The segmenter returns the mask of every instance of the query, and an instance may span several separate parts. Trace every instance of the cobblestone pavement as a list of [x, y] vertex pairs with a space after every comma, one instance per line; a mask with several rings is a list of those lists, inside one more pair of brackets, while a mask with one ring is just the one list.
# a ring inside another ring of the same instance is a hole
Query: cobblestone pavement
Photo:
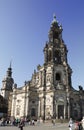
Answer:
[[[22, 129], [25, 130], [69, 130], [68, 125], [68, 123], [57, 123], [54, 125], [53, 125], [50, 123], [43, 123], [45, 124], [41, 123], [34, 126], [31, 126], [27, 125]], [[19, 130], [21, 129], [15, 126], [0, 126], [0, 130]]]

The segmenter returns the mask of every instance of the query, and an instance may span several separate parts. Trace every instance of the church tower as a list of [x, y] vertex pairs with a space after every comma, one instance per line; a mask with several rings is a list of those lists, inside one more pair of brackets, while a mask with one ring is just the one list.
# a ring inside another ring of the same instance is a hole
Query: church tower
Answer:
[[7, 71], [6, 76], [3, 80], [2, 82], [1, 95], [6, 99], [10, 98], [9, 97], [9, 93], [12, 92], [12, 89], [14, 81], [12, 77], [12, 73], [11, 62], [10, 65]]
[[[44, 49], [44, 63], [45, 75], [44, 79], [46, 79], [45, 82], [45, 86], [44, 86], [46, 94], [46, 100], [44, 103], [44, 105], [46, 101], [46, 105], [48, 101], [48, 100], [52, 100], [53, 104], [52, 112], [51, 112], [50, 108], [52, 105], [49, 106], [49, 102], [47, 107], [47, 105], [45, 107], [45, 119], [49, 114], [53, 116], [53, 118], [58, 118], [63, 117], [65, 119], [70, 117], [70, 106], [67, 106], [67, 104], [69, 104], [70, 100], [69, 102], [70, 97], [70, 93], [69, 93], [72, 88], [71, 77], [72, 73], [72, 69], [70, 67], [68, 63], [67, 56], [67, 51], [68, 53], [67, 47], [64, 42], [64, 41], [62, 37], [62, 33], [63, 29], [61, 24], [60, 26], [56, 19], [56, 16], [54, 16], [50, 28], [48, 35], [49, 40], [46, 43]], [[49, 109], [48, 111], [46, 110]]]
[[52, 80], [53, 84], [53, 87], [54, 85], [55, 89], [58, 89], [59, 85], [61, 90], [61, 87], [67, 90], [69, 90], [70, 89], [72, 85], [71, 84], [71, 77], [72, 71], [68, 63], [67, 58], [67, 51], [68, 53], [67, 47], [64, 42], [62, 38], [62, 34], [63, 28], [62, 30], [62, 25], [59, 25], [59, 24], [56, 19], [56, 16], [54, 16], [53, 21], [52, 21], [48, 36], [49, 37], [49, 41], [45, 43], [47, 44], [45, 45], [44, 50], [44, 66], [52, 66], [53, 70], [53, 78], [52, 76], [53, 82]]

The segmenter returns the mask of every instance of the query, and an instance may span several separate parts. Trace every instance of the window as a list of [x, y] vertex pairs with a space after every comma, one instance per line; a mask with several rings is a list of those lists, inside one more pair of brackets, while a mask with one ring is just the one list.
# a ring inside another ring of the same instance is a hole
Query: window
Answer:
[[32, 101], [33, 105], [35, 102], [36, 101]]
[[51, 50], [49, 50], [48, 55], [48, 61], [51, 61]]
[[59, 37], [59, 34], [56, 32], [54, 32], [53, 38], [56, 39], [60, 38]]
[[54, 58], [55, 62], [60, 63], [61, 61], [60, 55], [60, 51], [59, 50], [55, 50], [54, 54]]
[[60, 73], [56, 73], [56, 80], [59, 81], [61, 80], [61, 74]]

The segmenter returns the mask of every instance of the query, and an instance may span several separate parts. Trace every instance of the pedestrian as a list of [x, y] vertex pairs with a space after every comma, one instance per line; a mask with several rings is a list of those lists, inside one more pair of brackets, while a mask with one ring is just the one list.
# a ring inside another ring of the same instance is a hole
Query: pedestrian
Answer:
[[73, 121], [71, 117], [69, 123], [69, 130], [72, 130], [73, 125]]
[[55, 125], [55, 121], [56, 120], [52, 119], [52, 124]]
[[63, 118], [64, 117], [60, 116], [60, 122], [63, 123]]
[[78, 125], [79, 127], [78, 126], [79, 130], [83, 130], [82, 125], [82, 123], [80, 121]]
[[21, 120], [19, 124], [19, 126], [20, 130], [24, 130], [23, 129], [24, 124], [22, 120]]
[[74, 125], [75, 123], [75, 130], [79, 130], [79, 122], [77, 121], [75, 121]]
[[82, 124], [83, 130], [84, 130], [84, 116], [81, 122], [82, 122]]

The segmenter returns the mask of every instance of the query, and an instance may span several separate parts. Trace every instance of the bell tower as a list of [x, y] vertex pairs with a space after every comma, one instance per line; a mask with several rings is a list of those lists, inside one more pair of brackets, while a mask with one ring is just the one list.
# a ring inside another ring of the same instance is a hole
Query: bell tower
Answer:
[[12, 77], [12, 73], [11, 62], [10, 65], [8, 69], [5, 77], [2, 82], [1, 94], [4, 98], [8, 99], [10, 91], [11, 93], [12, 91], [12, 89], [14, 81]]
[[[50, 109], [49, 111], [53, 117], [54, 118], [56, 119], [56, 116], [59, 120], [61, 116], [65, 119], [66, 118], [70, 118], [70, 115], [69, 111], [70, 109], [68, 105], [67, 107], [67, 103], [69, 103], [70, 90], [72, 90], [72, 84], [71, 80], [72, 70], [69, 65], [68, 62], [67, 58], [67, 54], [68, 52], [67, 47], [63, 40], [62, 35], [63, 29], [61, 24], [60, 26], [57, 20], [56, 21], [56, 16], [54, 15], [48, 34], [48, 40], [45, 45], [44, 50], [44, 73], [45, 71], [44, 75], [45, 83], [44, 87], [46, 92], [46, 103], [44, 101], [44, 105], [45, 104], [48, 104], [48, 109]], [[48, 98], [48, 97], [51, 98], [51, 99], [53, 103], [53, 107], [51, 102], [52, 109], [52, 113], [51, 111], [51, 107], [49, 107]], [[44, 110], [44, 115], [48, 116], [47, 112], [46, 115]], [[47, 105], [46, 106], [45, 108], [47, 108]]]
[[48, 34], [49, 40], [50, 41], [46, 42], [46, 44], [44, 48], [44, 61], [46, 64], [50, 63], [59, 64], [63, 64], [65, 62], [67, 65], [67, 51], [68, 53], [67, 49], [66, 44], [65, 46], [63, 39], [62, 38], [62, 34], [63, 28], [62, 30], [62, 25], [59, 25], [59, 24], [56, 19], [56, 16], [54, 16], [53, 19], [53, 21], [52, 21], [50, 29]]

